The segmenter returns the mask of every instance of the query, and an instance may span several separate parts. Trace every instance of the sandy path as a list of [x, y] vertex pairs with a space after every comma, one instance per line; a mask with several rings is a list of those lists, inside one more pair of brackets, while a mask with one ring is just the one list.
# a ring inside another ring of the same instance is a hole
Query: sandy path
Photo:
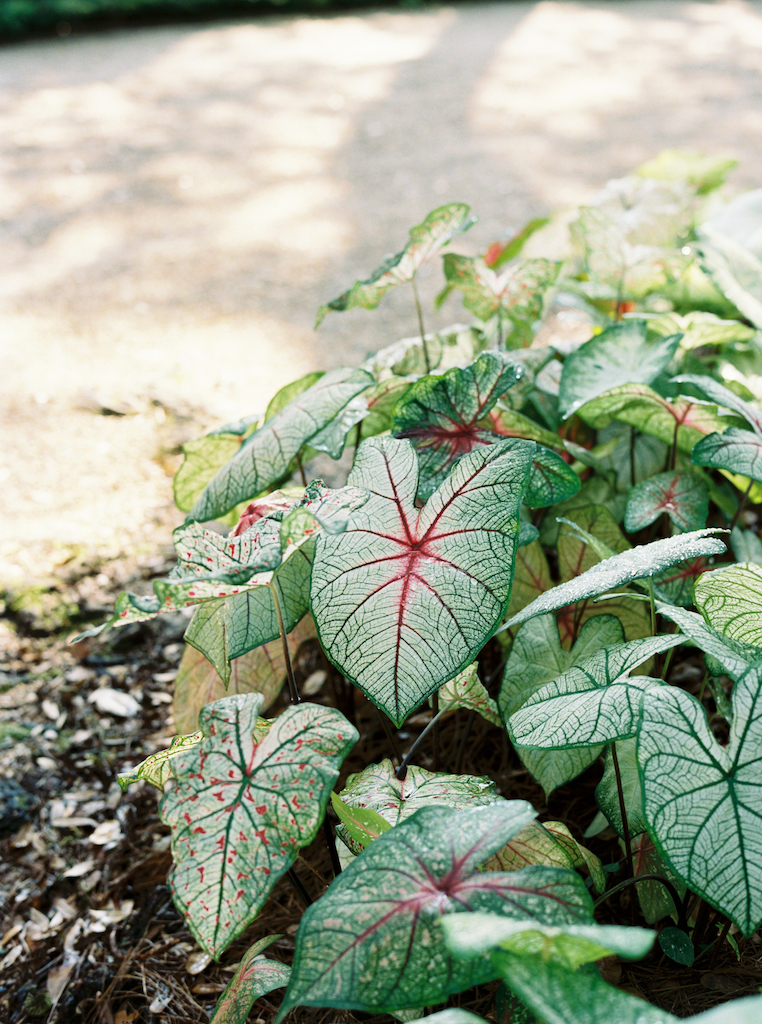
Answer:
[[[112, 552], [144, 542], [150, 552], [179, 516], [169, 508], [173, 445], [212, 424], [260, 409], [276, 387], [311, 369], [352, 360], [415, 329], [409, 295], [391, 295], [375, 315], [359, 311], [329, 318], [316, 336], [311, 329], [315, 308], [404, 242], [408, 227], [441, 202], [457, 199], [470, 203], [481, 221], [461, 245], [471, 252], [535, 214], [585, 200], [605, 181], [670, 145], [733, 155], [741, 161], [733, 186], [758, 186], [762, 172], [762, 3], [728, 2], [493, 3], [389, 13], [145, 29], [21, 44], [0, 50], [0, 214], [2, 225], [0, 292], [0, 509], [0, 584], [45, 574], [77, 546]], [[438, 323], [463, 317], [454, 300]], [[102, 405], [127, 415], [99, 416]], [[423, 287], [432, 295], [439, 283], [433, 276]]]

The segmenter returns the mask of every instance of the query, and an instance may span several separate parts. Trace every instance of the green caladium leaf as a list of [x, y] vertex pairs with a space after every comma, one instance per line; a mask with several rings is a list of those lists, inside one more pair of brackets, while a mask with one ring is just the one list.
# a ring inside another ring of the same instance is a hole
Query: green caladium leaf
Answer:
[[475, 218], [469, 216], [469, 207], [462, 203], [451, 203], [434, 209], [422, 223], [411, 229], [409, 242], [402, 251], [386, 259], [367, 279], [356, 281], [351, 288], [336, 298], [319, 308], [315, 325], [316, 329], [329, 311], [343, 311], [357, 307], [375, 309], [386, 292], [398, 285], [413, 280], [420, 267], [446, 245], [458, 234], [468, 230], [475, 222]]
[[664, 685], [662, 681], [640, 676], [631, 677], [629, 673], [655, 655], [683, 642], [682, 635], [650, 637], [606, 647], [570, 668], [556, 679], [537, 690], [509, 720], [508, 726], [512, 739], [520, 745], [537, 748], [572, 748], [603, 744], [635, 734], [643, 691]]
[[677, 350], [681, 335], [649, 340], [646, 321], [628, 320], [611, 325], [568, 356], [564, 365], [559, 392], [559, 412], [565, 420], [591, 400], [621, 385], [635, 383], [650, 384], [666, 369]]
[[[117, 781], [120, 787], [124, 791], [133, 783], [144, 780], [163, 792], [164, 785], [171, 777], [171, 760], [187, 749], [200, 743], [203, 737], [201, 731], [188, 735], [178, 735], [173, 738], [168, 748], [156, 752], [128, 771], [117, 774]], [[261, 718], [261, 722], [267, 721]]]
[[481, 352], [490, 347], [486, 335], [476, 327], [456, 324], [437, 332], [426, 334], [424, 351], [424, 341], [420, 336], [402, 339], [371, 355], [362, 365], [379, 382], [402, 378], [408, 386], [415, 378], [437, 369], [442, 371], [455, 367], [471, 364]]
[[692, 473], [671, 471], [659, 474], [636, 485], [629, 493], [624, 523], [627, 532], [635, 532], [651, 524], [661, 515], [666, 513], [680, 532], [688, 532], [705, 527], [709, 504], [709, 489], [701, 478]]
[[534, 455], [524, 502], [531, 508], [543, 508], [567, 500], [579, 492], [581, 484], [580, 478], [567, 462], [550, 449], [538, 446]]
[[533, 442], [510, 439], [469, 453], [458, 461], [451, 474], [421, 511], [413, 504], [419, 487], [416, 455], [409, 442], [384, 437], [363, 442], [347, 482], [370, 491], [370, 500], [352, 516], [346, 534], [337, 539], [322, 534], [318, 539], [311, 586], [311, 607], [323, 648], [337, 667], [398, 725], [431, 694], [470, 663], [497, 626], [506, 609], [510, 593], [519, 527], [519, 510], [534, 447]]
[[[680, 898], [684, 897], [686, 889], [669, 868], [660, 856], [653, 841], [645, 830], [639, 835], [635, 835], [632, 841], [634, 877], [638, 877], [647, 874], [655, 874], [672, 882]], [[662, 882], [655, 879], [641, 879], [635, 887], [641, 909], [647, 923], [652, 924], [670, 915], [678, 913], [680, 908], [676, 906], [669, 891]], [[635, 747], [635, 741], [624, 741], [624, 744], [631, 744]], [[616, 746], [621, 755], [622, 742]]]
[[743, 644], [762, 647], [762, 567], [753, 563], [734, 565], [726, 569], [705, 573], [696, 583], [694, 589], [696, 606], [708, 622], [726, 636]]
[[[216, 431], [197, 439], [186, 442], [182, 445], [184, 460], [173, 480], [174, 501], [181, 511], [189, 512], [214, 476], [236, 455], [244, 439], [245, 429], [239, 433], [228, 431]], [[245, 426], [253, 426], [259, 417], [252, 417], [252, 423]]]
[[597, 891], [603, 892], [606, 885], [605, 874], [599, 859], [576, 841], [563, 823], [533, 821], [524, 826], [516, 836], [482, 865], [482, 870], [515, 871], [532, 864], [537, 864], [574, 869], [583, 867], [589, 871]]
[[617, 780], [612, 754], [613, 747], [616, 751], [629, 830], [631, 835], [635, 836], [646, 831], [646, 823], [643, 814], [641, 785], [636, 752], [636, 739], [625, 739], [617, 742], [607, 749], [603, 775], [595, 791], [595, 796], [599, 807], [612, 827], [621, 838], [625, 835], [619, 799]]
[[210, 1024], [244, 1024], [254, 1003], [262, 996], [276, 989], [287, 986], [291, 971], [290, 967], [264, 957], [261, 953], [281, 935], [268, 935], [251, 946], [244, 955], [231, 979], [217, 1004]]
[[730, 427], [723, 433], [712, 433], [696, 444], [691, 454], [692, 462], [696, 465], [724, 470], [755, 480], [762, 480], [762, 436], [750, 431]]
[[411, 386], [397, 404], [391, 427], [393, 436], [409, 439], [417, 451], [419, 462], [419, 499], [427, 499], [444, 480], [459, 457], [477, 447], [493, 443], [497, 439], [481, 422], [493, 407], [498, 397], [521, 378], [522, 369], [497, 352], [486, 352], [474, 364], [463, 369], [454, 368], [439, 376], [426, 376]]
[[545, 963], [557, 963], [573, 971], [582, 965], [612, 955], [631, 960], [640, 959], [650, 951], [656, 938], [656, 932], [636, 927], [602, 926], [595, 924], [562, 923], [550, 925], [534, 921], [523, 921], [499, 916], [493, 913], [478, 912], [467, 915], [450, 915], [444, 918], [441, 925], [447, 945], [456, 956], [468, 958], [497, 949], [507, 952], [516, 957], [540, 960]]
[[685, 884], [734, 921], [747, 938], [762, 923], [762, 790], [759, 767], [762, 757], [762, 668], [747, 671], [735, 684], [732, 697], [733, 710], [728, 746], [721, 747], [710, 729], [703, 706], [686, 692], [674, 687], [663, 687], [642, 703], [637, 751], [642, 781], [645, 819], [658, 851]]
[[322, 371], [316, 371], [307, 374], [295, 381], [291, 382], [280, 389], [269, 402], [265, 412], [264, 422], [270, 420], [296, 398], [315, 384], [325, 375]]
[[700, 195], [705, 195], [719, 188], [725, 181], [728, 174], [737, 165], [737, 161], [731, 158], [706, 155], [696, 152], [673, 149], [663, 151], [655, 157], [638, 167], [632, 174], [642, 177], [687, 183]]
[[[278, 697], [286, 679], [285, 657], [280, 639], [260, 646], [229, 662], [222, 652], [225, 637], [220, 635], [218, 646], [222, 655], [222, 673], [198, 650], [188, 643], [185, 648], [174, 684], [174, 692], [172, 708], [175, 727], [180, 733], [189, 733], [197, 729], [201, 708], [225, 696], [253, 692], [261, 693], [265, 699], [260, 711], [265, 712]], [[303, 642], [314, 637], [316, 633], [311, 616], [307, 615], [296, 625], [289, 637], [290, 648], [295, 652]], [[226, 668], [229, 673], [227, 684], [222, 680]], [[214, 641], [210, 630], [209, 639], [214, 647]]]
[[685, 609], [657, 602], [657, 611], [663, 616], [676, 624], [685, 635], [689, 639], [711, 659], [718, 663], [722, 670], [714, 674], [726, 674], [735, 681], [750, 668], [762, 664], [762, 651], [758, 645], [742, 642], [720, 632], [707, 623], [702, 616]]
[[382, 381], [364, 395], [368, 407], [368, 411], [359, 426], [359, 432], [356, 447], [364, 439], [381, 434], [391, 429], [395, 409], [398, 402], [407, 392], [411, 386], [411, 381], [394, 377]]
[[694, 597], [693, 593], [695, 580], [709, 569], [709, 559], [701, 558], [695, 558], [675, 565], [661, 573], [653, 577], [654, 594], [660, 601], [686, 608], [692, 607], [694, 603]]
[[479, 679], [476, 663], [472, 663], [439, 689], [439, 705], [440, 713], [447, 713], [460, 708], [476, 711], [487, 721], [494, 725], [500, 726], [501, 722], [496, 703], [489, 695], [486, 689]]
[[723, 553], [726, 545], [714, 535], [722, 531], [715, 529], [705, 529], [661, 540], [619, 553], [598, 563], [578, 577], [570, 580], [541, 595], [528, 606], [508, 620], [504, 628], [512, 627], [537, 615], [552, 611], [583, 599], [596, 596], [623, 584], [653, 576], [686, 559]]
[[762, 544], [756, 532], [750, 529], [743, 530], [736, 526], [731, 533], [731, 546], [737, 562], [762, 564]]
[[477, 867], [535, 815], [530, 806], [522, 801], [501, 801], [490, 806], [461, 811], [440, 807], [425, 807], [408, 820], [383, 834], [343, 871], [323, 897], [307, 909], [297, 933], [293, 973], [277, 1021], [296, 1005], [327, 1005], [378, 1012], [432, 1004], [492, 977], [495, 972], [484, 954], [455, 960], [446, 948], [439, 924], [444, 916], [480, 909], [523, 920], [534, 919], [544, 924], [588, 922], [591, 903], [581, 879], [572, 872], [535, 866], [516, 873], [479, 872]]
[[[370, 808], [358, 806], [350, 806], [334, 793], [330, 793], [332, 806], [347, 834], [352, 841], [358, 844], [363, 848], [390, 828], [391, 824], [379, 814]], [[343, 837], [340, 831], [339, 836]]]
[[749, 423], [756, 434], [762, 438], [762, 410], [743, 399], [735, 393], [709, 376], [689, 374], [683, 374], [674, 378], [674, 382], [691, 384], [701, 391], [712, 401], [718, 405], [731, 410], [741, 416]]
[[500, 800], [493, 781], [485, 777], [436, 773], [413, 765], [409, 766], [404, 780], [397, 779], [392, 762], [385, 758], [380, 764], [370, 765], [361, 772], [349, 776], [340, 797], [347, 807], [375, 811], [393, 827], [405, 821], [423, 807], [444, 806], [458, 810], [491, 804]]
[[560, 263], [542, 259], [523, 259], [498, 272], [488, 266], [481, 257], [469, 257], [448, 252], [443, 259], [444, 272], [449, 288], [462, 291], [464, 306], [481, 320], [486, 321], [497, 313], [509, 318], [531, 322], [538, 319], [542, 312], [544, 295], [548, 288], [553, 285], [560, 269]]
[[198, 607], [185, 634], [185, 640], [207, 658], [216, 670], [226, 687], [231, 677], [231, 663], [248, 652], [277, 639], [281, 634], [273, 594], [275, 588], [282, 613], [286, 632], [290, 633], [307, 613], [309, 605], [310, 575], [315, 543], [314, 538], [293, 551], [281, 564], [264, 585], [248, 588], [245, 592], [224, 600], [207, 601]]
[[255, 734], [262, 697], [256, 693], [224, 698], [202, 709], [200, 720], [204, 741], [170, 761], [176, 785], [164, 795], [159, 808], [162, 820], [171, 827], [174, 866], [169, 879], [174, 899], [200, 946], [216, 958], [255, 918], [276, 882], [294, 862], [301, 847], [309, 844], [316, 835], [341, 763], [359, 736], [356, 730], [335, 710], [308, 703], [289, 708], [273, 722], [265, 738], [257, 744]]
[[195, 520], [206, 521], [223, 515], [242, 501], [250, 500], [288, 472], [289, 465], [304, 444], [308, 443], [340, 414], [350, 402], [375, 382], [365, 371], [340, 368], [324, 374], [316, 383], [300, 394], [246, 439], [232, 459], [214, 476], [192, 508], [190, 515]]
[[[553, 587], [546, 556], [540, 543], [536, 540], [525, 546], [520, 546], [516, 554], [514, 579], [508, 611], [509, 616], [515, 614], [530, 603], [538, 596]], [[504, 635], [498, 632], [498, 640], [504, 639]]]
[[533, 440], [549, 448], [566, 448], [565, 443], [556, 435], [514, 409], [503, 407], [503, 403], [499, 403], [488, 415], [490, 429], [496, 434], [506, 437], [518, 437]]
[[682, 316], [672, 312], [648, 320], [649, 330], [663, 336], [671, 335], [680, 332], [683, 336], [679, 347], [684, 351], [690, 351], [699, 348], [710, 347], [715, 349], [724, 348], [735, 343], [749, 341], [756, 333], [754, 329], [736, 320], [723, 319], [712, 313], [700, 310], [693, 310]]
[[645, 384], [629, 383], [612, 389], [582, 406], [578, 411], [581, 418], [593, 427], [600, 429], [615, 421], [636, 427], [640, 432], [657, 438], [667, 444], [673, 444], [676, 435], [679, 450], [687, 454], [705, 436], [715, 431], [724, 431], [733, 421], [719, 415], [716, 406], [701, 403], [683, 396], [667, 400]]

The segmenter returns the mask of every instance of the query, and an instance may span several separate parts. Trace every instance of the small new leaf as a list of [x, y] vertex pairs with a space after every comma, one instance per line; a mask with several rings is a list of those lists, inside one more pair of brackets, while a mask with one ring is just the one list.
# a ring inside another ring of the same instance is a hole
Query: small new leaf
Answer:
[[703, 528], [708, 514], [709, 498], [709, 489], [702, 479], [693, 473], [679, 472], [666, 472], [652, 477], [636, 485], [629, 493], [624, 523], [627, 532], [635, 532], [653, 523], [661, 514], [666, 513], [679, 531], [684, 533]]

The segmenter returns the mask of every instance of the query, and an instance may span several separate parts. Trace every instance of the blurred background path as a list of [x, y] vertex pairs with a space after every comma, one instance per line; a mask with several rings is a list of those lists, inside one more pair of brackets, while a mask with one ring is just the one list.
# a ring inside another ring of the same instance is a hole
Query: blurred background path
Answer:
[[[362, 310], [328, 317], [317, 335], [311, 330], [316, 309], [405, 243], [408, 228], [443, 201], [466, 200], [481, 221], [457, 246], [470, 254], [536, 215], [589, 199], [602, 184], [670, 146], [738, 157], [731, 187], [737, 190], [762, 184], [762, 2], [554, 2], [536, 3], [490, 3], [319, 17], [261, 18], [253, 22], [136, 29], [20, 43], [0, 48], [0, 431], [0, 584], [44, 576], [74, 551], [113, 554], [142, 544], [149, 555], [182, 518], [171, 506], [171, 475], [177, 465], [176, 445], [215, 424], [262, 409], [276, 388], [312, 369], [359, 361], [367, 352], [416, 331], [413, 310], [406, 290], [389, 295], [375, 315]], [[465, 318], [455, 298], [440, 314], [439, 325]], [[431, 274], [422, 290], [435, 295], [440, 277]]]

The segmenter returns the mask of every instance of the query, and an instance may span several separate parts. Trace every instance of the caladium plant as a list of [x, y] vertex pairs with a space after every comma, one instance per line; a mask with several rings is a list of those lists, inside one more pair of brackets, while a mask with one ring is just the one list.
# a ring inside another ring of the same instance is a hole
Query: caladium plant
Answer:
[[[159, 810], [172, 835], [174, 899], [199, 944], [216, 958], [256, 919], [281, 878], [310, 899], [294, 868], [322, 827], [333, 867], [311, 870], [317, 894], [298, 927], [292, 967], [260, 957], [271, 936], [250, 946], [217, 1008], [215, 1021], [242, 1022], [256, 998], [288, 983], [279, 1017], [304, 1005], [415, 1017], [477, 985], [495, 986], [497, 1020], [573, 1024], [675, 1021], [668, 1013], [607, 986], [591, 963], [603, 956], [649, 956], [648, 969], [664, 970], [651, 933], [632, 926], [640, 913], [660, 930], [659, 949], [697, 970], [753, 934], [762, 922], [762, 740], [758, 735], [762, 664], [762, 543], [757, 535], [762, 457], [762, 346], [733, 303], [750, 313], [755, 286], [731, 281], [729, 247], [700, 224], [703, 195], [721, 182], [727, 166], [668, 154], [613, 186], [578, 218], [569, 261], [520, 256], [527, 238], [541, 254], [543, 223], [533, 223], [477, 258], [449, 252], [442, 261], [448, 289], [457, 288], [477, 320], [426, 334], [415, 282], [419, 270], [473, 222], [464, 203], [441, 206], [412, 229], [407, 247], [318, 311], [375, 308], [390, 287], [411, 283], [418, 334], [383, 346], [359, 367], [316, 371], [282, 387], [261, 417], [248, 415], [186, 445], [174, 492], [187, 520], [174, 531], [179, 564], [147, 594], [123, 594], [108, 625], [142, 622], [171, 611], [192, 613], [175, 691], [176, 739], [118, 778], [122, 785], [145, 782], [163, 791]], [[337, 460], [348, 447], [354, 460], [344, 487], [306, 481], [316, 452]], [[302, 644], [319, 667], [308, 681], [317, 703], [302, 704], [293, 657]], [[567, 304], [588, 324], [583, 342], [560, 338], [551, 320]], [[368, 763], [368, 704], [383, 719], [387, 746]], [[475, 1024], [474, 1014], [454, 1006], [430, 1016], [432, 1024]], [[612, 926], [595, 925], [590, 891], [598, 892]], [[632, 885], [638, 893], [623, 918], [616, 896]], [[757, 1020], [759, 1004], [740, 1002], [738, 1020]], [[363, 731], [348, 778], [338, 779], [359, 731]], [[530, 792], [543, 813], [512, 796]]]

